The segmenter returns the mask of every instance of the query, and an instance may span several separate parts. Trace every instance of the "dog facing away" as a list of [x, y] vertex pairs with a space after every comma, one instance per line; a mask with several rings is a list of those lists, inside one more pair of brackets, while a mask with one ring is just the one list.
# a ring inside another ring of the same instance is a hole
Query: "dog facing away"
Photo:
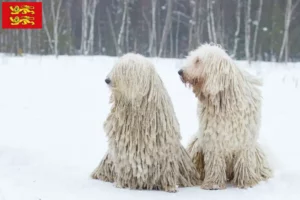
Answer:
[[188, 151], [203, 181], [201, 187], [204, 189], [226, 189], [226, 181], [230, 181], [240, 188], [246, 188], [251, 187], [257, 184], [261, 181], [269, 179], [272, 175], [272, 171], [269, 166], [265, 155], [257, 142], [259, 134], [261, 117], [261, 93], [258, 87], [262, 83], [254, 77], [238, 67], [221, 46], [214, 44], [203, 44], [195, 50], [190, 52], [185, 61], [184, 67], [178, 71], [182, 82], [192, 87], [195, 96], [199, 99], [198, 104], [199, 129], [195, 137], [188, 146]]
[[177, 192], [177, 186], [186, 187], [200, 185], [200, 177], [189, 155], [180, 142], [181, 138], [180, 133], [180, 129], [171, 100], [160, 77], [156, 71], [152, 63], [146, 58], [138, 54], [128, 53], [119, 59], [109, 74], [105, 81], [109, 86], [112, 92], [111, 97], [112, 108], [104, 124], [104, 128], [108, 138], [109, 146], [108, 152], [92, 174], [92, 178], [115, 183], [117, 187], [135, 189], [160, 190], [171, 192]]

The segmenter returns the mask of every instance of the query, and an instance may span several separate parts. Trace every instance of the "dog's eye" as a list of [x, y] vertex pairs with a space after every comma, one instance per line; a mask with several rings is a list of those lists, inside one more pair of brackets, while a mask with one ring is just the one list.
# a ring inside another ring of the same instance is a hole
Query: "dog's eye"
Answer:
[[196, 65], [197, 67], [200, 62], [199, 58], [198, 57], [195, 61], [195, 62]]

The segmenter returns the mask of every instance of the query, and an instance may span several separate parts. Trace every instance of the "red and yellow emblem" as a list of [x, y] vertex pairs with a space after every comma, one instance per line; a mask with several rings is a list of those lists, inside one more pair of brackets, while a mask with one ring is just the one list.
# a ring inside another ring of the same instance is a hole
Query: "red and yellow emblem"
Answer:
[[5, 29], [41, 29], [42, 27], [42, 2], [2, 2], [2, 28]]

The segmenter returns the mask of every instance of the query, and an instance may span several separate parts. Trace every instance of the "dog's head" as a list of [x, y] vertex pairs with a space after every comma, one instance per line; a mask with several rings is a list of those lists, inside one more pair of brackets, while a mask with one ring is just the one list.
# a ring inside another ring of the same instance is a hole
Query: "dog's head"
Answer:
[[195, 50], [190, 52], [185, 61], [183, 68], [178, 71], [178, 73], [183, 83], [190, 85], [194, 90], [194, 92], [200, 92], [206, 96], [209, 95], [215, 95], [221, 91], [225, 90], [229, 86], [231, 81], [233, 81], [233, 77], [235, 69], [235, 65], [233, 61], [227, 53], [219, 45], [213, 44], [203, 44]]
[[117, 61], [105, 80], [105, 81], [109, 86], [112, 92], [112, 94], [115, 100], [134, 101], [138, 99], [141, 99], [146, 96], [151, 86], [152, 80], [153, 78], [154, 68], [152, 64], [148, 59], [141, 55], [132, 53], [129, 53], [124, 55]]

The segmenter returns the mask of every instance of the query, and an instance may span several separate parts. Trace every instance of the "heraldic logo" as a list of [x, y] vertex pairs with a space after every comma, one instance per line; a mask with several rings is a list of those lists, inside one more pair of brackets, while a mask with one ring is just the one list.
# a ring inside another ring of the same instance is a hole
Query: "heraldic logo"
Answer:
[[41, 29], [42, 27], [42, 2], [2, 2], [2, 28], [5, 29]]

